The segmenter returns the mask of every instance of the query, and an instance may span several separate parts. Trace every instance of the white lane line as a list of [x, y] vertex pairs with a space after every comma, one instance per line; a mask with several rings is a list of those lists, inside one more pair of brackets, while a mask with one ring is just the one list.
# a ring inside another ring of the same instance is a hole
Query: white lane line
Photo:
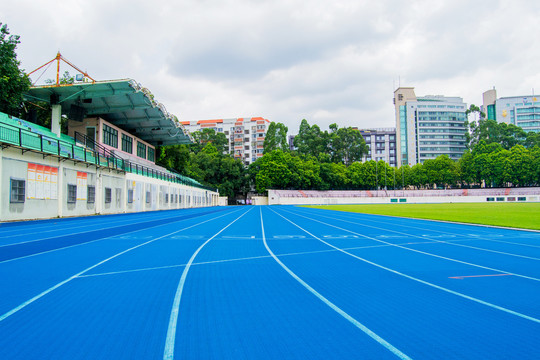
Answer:
[[[533, 257], [500, 251], [479, 247], [451, 242], [446, 241], [438, 240], [431, 238], [433, 242], [474, 249], [477, 250], [495, 253], [522, 258], [538, 261], [540, 260], [540, 258]], [[385, 231], [398, 234], [405, 235], [412, 237], [421, 239], [425, 239], [425, 237], [420, 236], [380, 227], [375, 226], [371, 226], [364, 223], [359, 223], [347, 220], [337, 217], [332, 217], [321, 215], [319, 216], [322, 217], [331, 219], [362, 226]], [[449, 235], [456, 235], [451, 233], [446, 233]], [[426, 229], [421, 229], [424, 230], [430, 230]]]
[[[145, 228], [127, 232], [121, 234], [94, 240], [78, 244], [71, 245], [32, 254], [18, 257], [1, 261], [0, 260], [0, 264], [2, 264], [27, 258], [62, 250], [93, 243], [94, 242], [105, 240], [114, 240], [116, 237], [138, 232], [170, 224], [187, 220], [194, 219], [190, 218], [188, 219], [182, 219], [166, 224], [161, 224]], [[213, 219], [219, 218], [228, 214], [227, 212], [226, 214], [215, 217]], [[212, 214], [205, 214], [200, 216], [202, 217], [208, 215], [214, 215]], [[239, 211], [238, 209], [233, 212]], [[206, 221], [213, 220], [210, 219]]]
[[[470, 241], [481, 240], [491, 242], [495, 242], [504, 243], [527, 247], [540, 248], [540, 245], [525, 244], [516, 242], [506, 241], [486, 238], [490, 235], [481, 233], [477, 235], [467, 234], [463, 235], [458, 233], [438, 230], [430, 229], [425, 228], [416, 226], [399, 224], [399, 226], [408, 228], [434, 232], [443, 234], [463, 236], [469, 238]], [[476, 224], [469, 224], [446, 222], [427, 219], [408, 218], [385, 215], [380, 215], [405, 220], [418, 220], [423, 221], [434, 222], [441, 225], [447, 225], [445, 226], [456, 225], [479, 226], [481, 225]], [[522, 229], [501, 228], [508, 231], [525, 231], [529, 234], [531, 234], [530, 229]], [[363, 220], [375, 223], [384, 224], [388, 224], [385, 222], [374, 220], [370, 216]], [[363, 215], [370, 215], [377, 216], [377, 214], [362, 214]], [[346, 216], [344, 212], [343, 216], [347, 218], [355, 218]], [[494, 228], [490, 227], [490, 229], [502, 229], [500, 228]], [[539, 234], [535, 230], [532, 234], [536, 233]], [[485, 230], [485, 227], [481, 228]], [[323, 216], [328, 218], [328, 216]]]
[[[175, 265], [170, 265], [154, 267], [139, 268], [119, 271], [82, 275], [77, 278], [85, 278], [123, 274], [135, 272], [149, 271], [184, 267], [188, 264], [173, 264]], [[253, 260], [271, 258], [271, 255], [263, 255], [261, 256], [246, 257], [200, 262], [193, 262], [191, 266], [203, 265], [207, 265], [221, 263]], [[334, 249], [326, 249], [328, 250], [309, 251], [279, 254], [275, 256], [282, 257], [317, 254], [319, 253], [338, 252]], [[353, 250], [374, 248], [389, 247], [389, 245], [373, 245], [369, 246], [364, 246], [343, 248], [343, 250]]]
[[163, 358], [165, 360], [172, 360], [174, 357], [174, 348], [176, 336], [177, 324], [180, 304], [184, 286], [189, 270], [195, 258], [205, 245], [250, 211], [253, 208], [251, 208], [245, 212], [219, 231], [205, 242], [195, 251], [185, 267], [178, 285], [171, 310], [171, 311], [167, 333]]
[[314, 289], [299, 277], [282, 262], [278, 258], [269, 247], [267, 243], [264, 229], [264, 225], [262, 213], [262, 207], [260, 210], [260, 218], [264, 244], [267, 250], [277, 263], [296, 280], [309, 291], [333, 310], [350, 322], [355, 326], [401, 359], [412, 359], [388, 342], [371, 330], [351, 316]]
[[533, 277], [495, 268], [480, 265], [464, 261], [435, 254], [419, 250], [396, 244], [391, 243], [381, 240], [350, 230], [343, 228], [327, 223], [296, 213], [284, 210], [284, 212], [287, 212], [297, 216], [305, 218], [331, 227], [363, 237], [369, 239], [386, 244], [399, 248], [410, 251], [446, 260], [476, 267], [489, 270], [496, 272], [503, 273], [507, 273], [519, 277], [535, 281], [540, 281], [540, 279]]
[[[25, 229], [29, 227], [37, 227], [38, 231], [30, 233], [20, 233], [21, 228], [3, 229], [0, 224], [0, 235], [8, 234], [5, 236], [0, 236], [0, 239], [45, 233], [45, 232], [62, 231], [66, 226], [71, 229], [84, 228], [90, 225], [73, 226], [69, 226], [69, 223], [64, 223], [59, 218], [59, 222], [47, 225], [41, 223], [42, 227], [37, 224], [26, 224], [22, 227]], [[139, 218], [143, 219], [147, 218], [151, 220], [154, 217], [143, 216], [139, 216], [140, 213], [124, 214], [127, 216], [122, 219], [106, 219], [87, 216], [83, 217], [80, 219], [74, 220], [74, 225], [76, 225], [85, 222], [92, 222], [91, 226], [109, 225], [113, 224], [130, 223]], [[160, 216], [155, 218], [155, 220], [170, 218], [174, 217], [176, 215], [167, 214], [171, 216]], [[10, 233], [16, 232], [18, 234], [10, 234]]]
[[140, 244], [118, 253], [87, 268], [82, 271], [51, 287], [37, 295], [26, 301], [22, 303], [18, 306], [0, 316], [0, 322], [4, 320], [39, 299], [51, 292], [81, 275], [95, 268], [100, 265], [113, 259], [132, 250], [171, 235], [205, 223], [215, 219], [210, 219], [203, 222], [198, 223], [193, 225], [167, 234]]
[[[138, 216], [131, 219], [120, 221], [107, 221], [102, 224], [94, 222], [93, 224], [79, 226], [69, 227], [70, 230], [75, 229], [81, 228], [96, 227], [85, 231], [63, 234], [42, 238], [37, 239], [5, 244], [1, 244], [0, 248], [5, 247], [41, 241], [55, 238], [60, 237], [83, 234], [89, 232], [101, 230], [108, 228], [114, 228], [132, 223], [136, 220], [142, 217]], [[56, 231], [60, 232], [65, 231], [65, 227], [58, 227], [51, 230], [39, 231], [31, 233], [27, 233], [3, 236], [0, 239], [5, 238], [12, 238], [20, 236], [26, 236], [38, 234], [42, 234], [48, 232], [52, 232]], [[178, 215], [165, 216], [153, 218], [141, 218], [146, 222], [150, 222], [170, 219], [180, 216]], [[103, 225], [107, 225], [107, 228], [103, 227]], [[3, 230], [2, 233], [6, 233]]]
[[[373, 262], [350, 253], [331, 244], [326, 242], [280, 214], [272, 210], [275, 213], [281, 217], [321, 242], [339, 251], [352, 257], [377, 267], [409, 279], [446, 292], [478, 303], [528, 320], [532, 321], [536, 323], [540, 323], [540, 319], [511, 310], [482, 300], [438, 285], [414, 277]], [[507, 274], [514, 275], [509, 273]]]

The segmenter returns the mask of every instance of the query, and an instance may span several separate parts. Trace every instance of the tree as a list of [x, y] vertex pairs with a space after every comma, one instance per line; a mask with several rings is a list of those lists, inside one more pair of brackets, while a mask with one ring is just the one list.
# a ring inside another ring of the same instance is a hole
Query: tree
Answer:
[[288, 153], [286, 157], [287, 165], [291, 171], [290, 187], [297, 189], [318, 189], [321, 183], [320, 172], [320, 166], [315, 157], [306, 157], [302, 158], [297, 156], [292, 156]]
[[347, 175], [347, 167], [343, 164], [339, 164], [328, 162], [320, 163], [320, 172], [319, 172], [321, 180], [320, 190], [342, 190], [347, 188], [349, 181]]
[[449, 155], [441, 155], [434, 159], [429, 159], [424, 162], [423, 166], [423, 170], [426, 174], [427, 180], [430, 184], [436, 184], [439, 186], [451, 186], [455, 184], [458, 178], [457, 173], [456, 163], [447, 156]]
[[485, 119], [486, 116], [484, 112], [482, 112], [480, 108], [477, 106], [473, 104], [471, 104], [469, 108], [469, 109], [466, 110], [465, 113], [467, 117], [471, 114], [472, 114], [475, 116], [475, 120], [473, 121], [477, 121], [476, 116], [479, 116], [480, 119]]
[[534, 185], [535, 181], [535, 165], [533, 156], [530, 151], [521, 145], [516, 145], [511, 150], [506, 152], [508, 161], [504, 169], [508, 172], [508, 181], [512, 183], [515, 186], [527, 186]]
[[216, 132], [214, 129], [206, 128], [199, 131], [193, 132], [192, 135], [195, 141], [195, 143], [191, 145], [191, 149], [196, 153], [200, 152], [206, 145], [210, 143], [216, 148], [217, 152], [221, 153], [225, 153], [228, 149], [226, 148], [228, 143], [227, 138], [224, 133]]
[[186, 168], [186, 175], [206, 185], [218, 188], [219, 193], [232, 199], [239, 195], [245, 195], [248, 190], [248, 179], [246, 169], [241, 161], [233, 158], [227, 154], [220, 153], [217, 147], [215, 147], [213, 143], [209, 142], [197, 153], [191, 152], [189, 162]]
[[403, 189], [407, 187], [411, 184], [411, 167], [408, 165], [402, 165], [396, 172], [396, 186]]
[[353, 162], [361, 160], [363, 155], [368, 152], [368, 148], [363, 137], [359, 131], [350, 127], [342, 128], [338, 128], [336, 124], [332, 124], [330, 127], [331, 132], [328, 146], [329, 148], [332, 160], [337, 163], [341, 162], [348, 166], [352, 164]]
[[285, 152], [289, 151], [287, 136], [288, 128], [284, 124], [280, 123], [271, 122], [268, 128], [264, 142], [263, 146], [264, 148], [263, 153], [267, 153], [277, 149], [281, 150]]
[[504, 149], [509, 150], [514, 146], [519, 144], [523, 146], [526, 142], [527, 137], [527, 133], [520, 127], [513, 124], [499, 123], [499, 132], [498, 130], [499, 139], [494, 139], [494, 141], [501, 144]]
[[290, 187], [292, 174], [289, 164], [291, 155], [280, 150], [275, 150], [266, 154], [250, 165], [249, 171], [258, 193], [266, 193], [268, 189], [285, 189]]
[[189, 148], [185, 145], [171, 145], [167, 146], [157, 147], [157, 159], [156, 163], [161, 166], [175, 171], [181, 174], [186, 174], [186, 169], [190, 160], [190, 155]]
[[477, 124], [475, 121], [468, 123], [469, 130], [466, 134], [468, 148], [472, 149], [483, 140], [485, 143], [500, 142], [500, 127], [496, 120], [490, 120], [480, 119]]
[[410, 185], [414, 186], [418, 188], [421, 188], [428, 184], [429, 182], [427, 175], [421, 163], [418, 163], [411, 167], [409, 178], [410, 178]]
[[511, 171], [511, 166], [510, 151], [505, 149], [500, 150], [495, 152], [489, 153], [488, 157], [488, 161], [490, 169], [490, 175], [491, 185], [497, 187], [503, 187], [508, 186], [508, 183], [513, 182]]
[[462, 185], [465, 184], [470, 185], [475, 183], [475, 175], [473, 166], [473, 162], [474, 158], [472, 153], [468, 149], [458, 161], [457, 168], [458, 176]]
[[318, 125], [310, 126], [305, 118], [303, 119], [300, 126], [298, 135], [295, 138], [293, 142], [297, 150], [298, 154], [303, 155], [308, 155], [318, 157], [320, 153], [326, 153], [328, 144], [328, 132], [321, 132], [321, 131]]
[[532, 162], [532, 170], [531, 175], [533, 179], [533, 183], [538, 186], [539, 184], [540, 186], [540, 146], [535, 146], [531, 151], [531, 155], [533, 159]]
[[535, 147], [535, 146], [539, 146], [540, 148], [540, 132], [536, 133], [531, 131], [527, 133], [526, 138], [524, 142], [524, 146], [529, 149], [531, 149]]
[[378, 165], [374, 160], [370, 160], [369, 162], [363, 163], [356, 162], [347, 167], [346, 171], [348, 180], [351, 188], [356, 189], [375, 189], [377, 182], [377, 175]]
[[20, 63], [17, 59], [15, 50], [20, 41], [18, 35], [10, 35], [7, 25], [0, 23], [0, 112], [19, 116], [21, 111], [21, 106], [23, 102], [23, 94], [28, 91], [31, 84], [27, 75], [19, 67]]

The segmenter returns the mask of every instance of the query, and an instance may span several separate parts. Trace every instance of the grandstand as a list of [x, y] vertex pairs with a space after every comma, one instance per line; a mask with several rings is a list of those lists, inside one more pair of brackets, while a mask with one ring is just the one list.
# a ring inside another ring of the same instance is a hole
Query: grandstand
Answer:
[[370, 204], [393, 203], [440, 203], [463, 202], [500, 202], [504, 201], [515, 202], [540, 202], [540, 188], [536, 187], [528, 188], [461, 189], [431, 190], [349, 190], [345, 191], [331, 190], [327, 191], [307, 190], [268, 190], [268, 205], [298, 205], [307, 204], [312, 205], [335, 204]]
[[86, 83], [56, 87], [46, 86], [32, 87], [26, 97], [56, 103], [58, 113], [68, 114], [75, 105], [88, 117], [68, 122], [69, 135], [59, 134], [31, 122], [0, 113], [0, 205], [0, 220], [5, 221], [132, 212], [168, 209], [215, 206], [221, 202], [216, 189], [206, 187], [192, 179], [169, 170], [155, 164], [155, 145], [191, 143], [192, 139], [175, 117], [167, 112], [162, 104], [157, 103], [149, 91], [132, 80], [117, 80], [109, 82]]

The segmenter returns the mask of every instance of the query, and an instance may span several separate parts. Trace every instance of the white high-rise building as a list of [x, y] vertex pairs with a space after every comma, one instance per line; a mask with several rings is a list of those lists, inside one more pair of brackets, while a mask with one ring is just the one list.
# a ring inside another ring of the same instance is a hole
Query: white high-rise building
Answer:
[[465, 126], [467, 106], [460, 97], [430, 96], [417, 97], [414, 92], [414, 88], [408, 87], [400, 87], [394, 93], [394, 97], [396, 124], [397, 156], [398, 167], [405, 164], [413, 165], [423, 162], [428, 159], [434, 159], [439, 156], [445, 154], [454, 160], [460, 159], [466, 148]]
[[540, 97], [533, 95], [516, 96], [497, 98], [496, 89], [486, 91], [483, 95], [483, 104], [482, 109], [486, 115], [487, 119], [495, 120], [498, 122], [504, 122], [508, 124], [513, 124], [520, 127], [527, 132], [540, 132]]

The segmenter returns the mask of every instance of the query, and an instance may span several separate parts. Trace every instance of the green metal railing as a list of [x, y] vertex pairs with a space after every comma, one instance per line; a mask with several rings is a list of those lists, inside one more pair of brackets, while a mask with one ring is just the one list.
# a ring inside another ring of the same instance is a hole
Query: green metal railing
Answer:
[[[0, 122], [0, 142], [11, 145], [18, 146], [25, 149], [58, 156], [64, 158], [77, 160], [103, 167], [111, 168], [144, 176], [190, 186], [211, 191], [216, 191], [216, 189], [205, 186], [192, 179], [173, 172], [167, 173], [120, 158], [116, 156], [106, 149], [96, 143], [87, 144], [88, 140], [83, 134], [78, 140], [87, 146], [80, 146], [44, 135], [35, 133], [12, 125]], [[84, 142], [80, 140], [84, 137]]]

